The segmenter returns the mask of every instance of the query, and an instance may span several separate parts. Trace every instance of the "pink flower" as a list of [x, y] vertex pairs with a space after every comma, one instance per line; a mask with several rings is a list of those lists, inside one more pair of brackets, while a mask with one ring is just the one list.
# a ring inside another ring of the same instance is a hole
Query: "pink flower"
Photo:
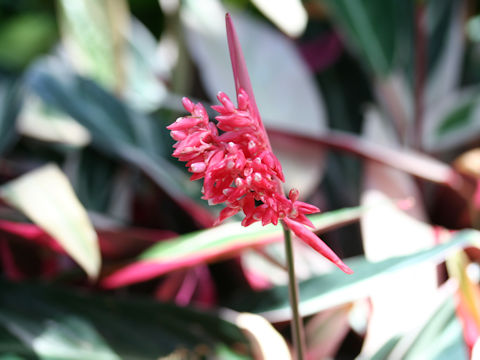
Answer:
[[177, 142], [174, 146], [173, 156], [184, 162], [192, 174], [191, 180], [203, 179], [203, 199], [208, 200], [210, 204], [225, 204], [225, 208], [221, 211], [217, 224], [241, 211], [246, 215], [241, 224], [247, 226], [257, 221], [261, 221], [263, 226], [272, 223], [277, 226], [279, 219], [301, 239], [335, 264], [346, 273], [353, 273], [327, 245], [304, 226], [313, 226], [305, 215], [319, 212], [319, 208], [297, 200], [299, 195], [297, 189], [292, 189], [287, 199], [282, 189], [284, 177], [280, 163], [273, 153], [256, 105], [241, 51], [230, 19], [227, 14], [227, 32], [237, 88], [237, 106], [235, 106], [227, 95], [220, 91], [217, 97], [221, 105], [211, 106], [220, 114], [215, 117], [217, 125], [210, 121], [203, 105], [192, 103], [188, 98], [183, 98], [183, 106], [191, 115], [177, 119], [175, 123], [168, 126], [172, 136]]

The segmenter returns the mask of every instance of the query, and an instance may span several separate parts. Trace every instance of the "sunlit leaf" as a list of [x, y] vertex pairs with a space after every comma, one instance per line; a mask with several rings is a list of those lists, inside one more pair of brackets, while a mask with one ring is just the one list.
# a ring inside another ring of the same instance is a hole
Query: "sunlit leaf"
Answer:
[[0, 194], [3, 200], [19, 210], [41, 227], [56, 240], [65, 250], [86, 272], [92, 278], [96, 277], [100, 269], [100, 253], [96, 234], [89, 220], [86, 212], [76, 197], [68, 180], [58, 167], [54, 165], [47, 165], [41, 168], [26, 174], [2, 186]]
[[[427, 217], [420, 192], [412, 177], [395, 169], [368, 161], [364, 166], [363, 190], [361, 200], [362, 205], [377, 203], [383, 199], [396, 198], [411, 198], [415, 203], [411, 208], [403, 211], [394, 206], [387, 206], [381, 209], [375, 209], [363, 215], [360, 222], [364, 249], [366, 258], [372, 261], [378, 261], [411, 253], [435, 245], [435, 233], [432, 226], [427, 223]], [[425, 315], [437, 293], [437, 273], [434, 264], [426, 264], [397, 274], [388, 279], [371, 294], [372, 312], [369, 322], [368, 330], [362, 352], [370, 353], [378, 348], [397, 333], [405, 332], [417, 326]], [[385, 120], [378, 111], [371, 109], [366, 114], [364, 136], [370, 141], [396, 148], [400, 147], [394, 135], [389, 132]]]
[[55, 110], [46, 106], [37, 96], [32, 95], [26, 97], [17, 125], [18, 130], [21, 134], [48, 142], [57, 142], [77, 146], [84, 146], [90, 142], [90, 135], [86, 129], [68, 116]]
[[35, 354], [41, 359], [79, 360], [84, 359], [157, 359], [169, 356], [173, 357], [192, 358], [203, 356], [211, 358], [221, 351], [225, 358], [236, 356], [240, 359], [250, 358], [248, 344], [240, 329], [229, 321], [215, 315], [154, 301], [107, 297], [82, 294], [57, 288], [24, 283], [17, 285], [0, 280], [0, 352], [4, 353], [8, 351], [18, 356]]
[[62, 34], [63, 41], [75, 66], [83, 73], [90, 76], [103, 85], [121, 92], [125, 85], [126, 80], [125, 67], [125, 35], [129, 20], [129, 15], [126, 1], [122, 0], [113, 1], [109, 0], [100, 1], [90, 0], [79, 2], [74, 2], [66, 0], [58, 0]]
[[315, 359], [333, 358], [341, 343], [350, 329], [348, 318], [352, 306], [350, 303], [337, 308], [329, 309], [313, 316], [308, 322], [305, 327], [305, 331], [307, 347], [308, 358]]
[[458, 283], [459, 287], [457, 293], [456, 303], [457, 313], [457, 317], [461, 320], [463, 327], [464, 340], [469, 349], [472, 350], [474, 345], [480, 334], [480, 291], [477, 284], [472, 281], [467, 272], [467, 266], [469, 265], [469, 261], [465, 252], [459, 250], [448, 257], [446, 261], [448, 272], [451, 278], [455, 279]]
[[[322, 310], [368, 296], [371, 292], [386, 276], [428, 262], [439, 262], [449, 253], [461, 247], [467, 246], [480, 241], [480, 234], [472, 229], [456, 233], [450, 242], [411, 254], [392, 258], [377, 262], [370, 262], [362, 256], [348, 259], [344, 262], [354, 270], [354, 274], [347, 276], [338, 271], [314, 277], [299, 284], [301, 301], [300, 310], [303, 316], [312, 315]], [[272, 321], [287, 321], [291, 315], [289, 307], [288, 290], [286, 286], [280, 286], [269, 290], [252, 293], [237, 294], [231, 301], [231, 307], [240, 311], [247, 311], [260, 314]]]
[[426, 359], [444, 360], [453, 359], [468, 359], [467, 350], [462, 337], [460, 324], [455, 316], [453, 305], [453, 301], [450, 300], [442, 307], [422, 330], [421, 334], [417, 338], [413, 345], [406, 354], [404, 358], [413, 360], [421, 358]]
[[400, 340], [402, 338], [399, 336], [395, 336], [387, 341], [379, 350], [370, 357], [371, 360], [388, 360], [390, 355]]
[[307, 25], [308, 17], [301, 1], [297, 0], [284, 0], [272, 2], [267, 0], [252, 0], [253, 4], [267, 16], [274, 23], [283, 31], [290, 36], [296, 37], [302, 34]]
[[169, 70], [165, 63], [169, 60], [166, 58], [167, 54], [163, 55], [158, 50], [157, 40], [141, 22], [132, 17], [128, 33], [126, 37], [127, 46], [126, 73], [125, 99], [137, 109], [144, 111], [151, 111], [158, 108], [167, 95], [167, 89], [164, 83], [159, 80], [160, 76], [164, 78], [169, 75]]
[[284, 339], [267, 320], [258, 315], [246, 313], [224, 312], [225, 315], [228, 319], [242, 330], [250, 341], [252, 348], [252, 352], [255, 359], [267, 359], [290, 360], [291, 356], [290, 351]]
[[89, 0], [78, 3], [65, 0], [59, 0], [61, 10], [62, 38], [75, 68], [85, 75], [92, 78], [126, 99], [130, 104], [142, 110], [151, 110], [157, 108], [159, 104], [166, 94], [166, 88], [157, 78], [155, 73], [156, 53], [156, 40], [143, 24], [135, 19], [131, 18], [127, 2], [123, 0], [105, 0], [101, 1]]
[[422, 328], [410, 346], [402, 352], [394, 352], [398, 349], [393, 350], [395, 355], [407, 360], [422, 359], [444, 360], [453, 359], [469, 359], [467, 349], [462, 337], [461, 326], [455, 314], [454, 300], [450, 297], [433, 315]]

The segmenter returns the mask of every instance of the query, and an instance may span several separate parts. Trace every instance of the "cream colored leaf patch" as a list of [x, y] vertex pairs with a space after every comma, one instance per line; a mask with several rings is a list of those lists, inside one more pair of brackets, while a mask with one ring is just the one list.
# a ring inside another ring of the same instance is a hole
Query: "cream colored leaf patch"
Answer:
[[266, 0], [252, 0], [252, 3], [283, 31], [290, 36], [297, 37], [303, 33], [307, 25], [308, 19], [307, 13], [300, 0], [278, 0], [274, 2]]
[[97, 236], [85, 210], [77, 198], [68, 180], [61, 170], [55, 165], [50, 164], [28, 173], [4, 185], [0, 190], [1, 197], [9, 204], [18, 209], [55, 239], [64, 249], [86, 272], [90, 278], [96, 278], [99, 272], [101, 261]]

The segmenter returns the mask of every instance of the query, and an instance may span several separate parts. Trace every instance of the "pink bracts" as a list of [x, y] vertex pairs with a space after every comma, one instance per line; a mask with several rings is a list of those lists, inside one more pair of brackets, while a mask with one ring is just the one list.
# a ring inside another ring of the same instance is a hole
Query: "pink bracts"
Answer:
[[172, 136], [177, 142], [174, 146], [173, 156], [186, 163], [192, 175], [191, 180], [204, 179], [203, 198], [213, 205], [223, 203], [227, 206], [220, 213], [217, 224], [241, 211], [246, 215], [241, 224], [247, 226], [257, 221], [261, 221], [262, 225], [275, 224], [280, 220], [301, 239], [335, 264], [346, 273], [352, 273], [351, 269], [346, 266], [331, 249], [305, 226], [313, 226], [305, 215], [319, 212], [319, 208], [298, 200], [298, 192], [295, 188], [290, 191], [288, 198], [284, 194], [281, 183], [285, 181], [280, 163], [271, 150], [269, 141], [258, 112], [241, 51], [229, 16], [227, 14], [227, 32], [237, 92], [237, 108], [225, 93], [220, 92], [217, 97], [221, 104], [211, 107], [220, 114], [215, 117], [217, 125], [210, 121], [202, 103], [195, 104], [183, 97], [183, 107], [192, 115], [180, 118], [168, 127]]

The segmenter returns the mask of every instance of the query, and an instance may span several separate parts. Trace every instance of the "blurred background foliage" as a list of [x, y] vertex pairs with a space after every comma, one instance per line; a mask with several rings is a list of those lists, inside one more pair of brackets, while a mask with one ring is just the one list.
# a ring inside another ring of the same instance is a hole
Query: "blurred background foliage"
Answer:
[[476, 359], [480, 329], [479, 253], [480, 195], [480, 2], [476, 0], [287, 0], [277, 1], [255, 0], [0, 0], [0, 359], [289, 359], [291, 347], [288, 300], [281, 230], [271, 226], [242, 228], [237, 219], [212, 229], [219, 207], [210, 207], [200, 199], [200, 184], [190, 182], [184, 166], [171, 157], [172, 145], [166, 126], [185, 113], [180, 104], [183, 95], [211, 106], [218, 91], [234, 94], [224, 27], [225, 11], [231, 12], [243, 47], [259, 109], [287, 178], [286, 189], [297, 187], [304, 199], [320, 207], [324, 213], [311, 217], [319, 233], [356, 273], [347, 277], [301, 243], [296, 243], [296, 257], [309, 359]]

